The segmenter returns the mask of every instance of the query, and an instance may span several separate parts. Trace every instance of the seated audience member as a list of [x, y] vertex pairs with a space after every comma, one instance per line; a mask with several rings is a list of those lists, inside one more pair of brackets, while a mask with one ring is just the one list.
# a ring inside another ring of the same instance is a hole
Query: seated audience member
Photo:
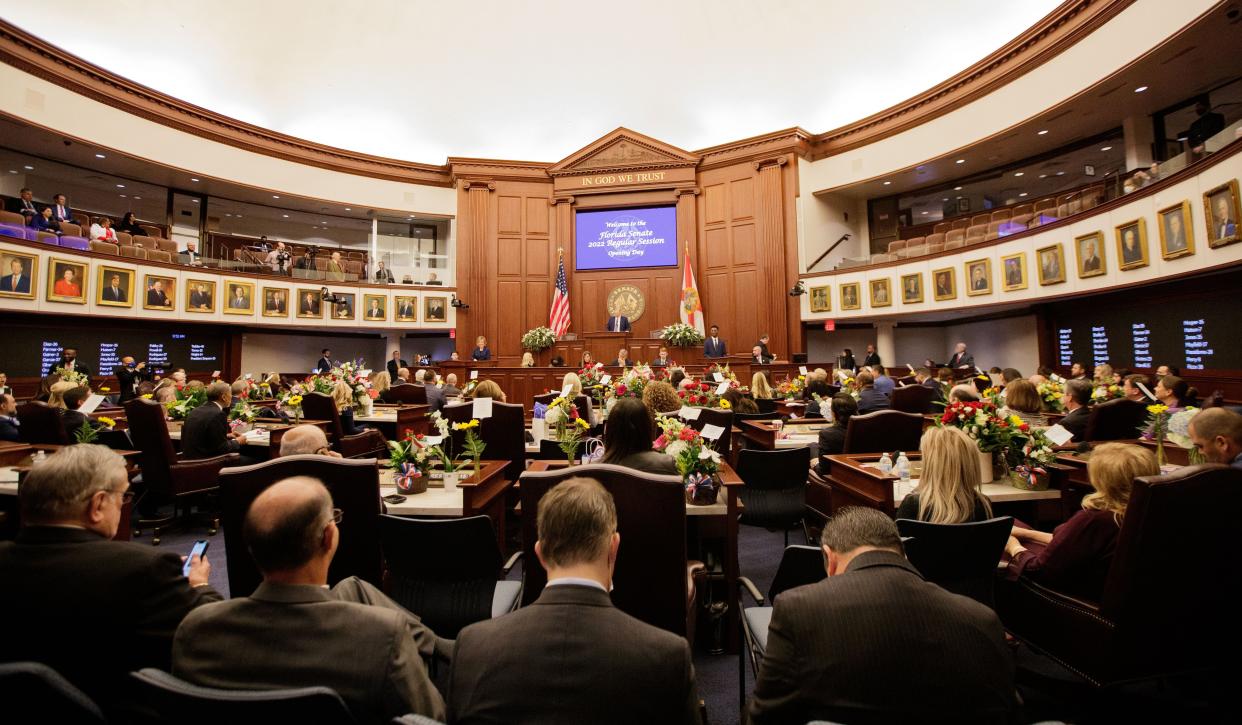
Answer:
[[1191, 406], [1196, 402], [1189, 386], [1182, 378], [1172, 375], [1168, 375], [1159, 378], [1153, 391], [1159, 403], [1166, 405], [1171, 409], [1180, 409]]
[[580, 370], [593, 366], [595, 363], [594, 359], [590, 351], [584, 351], [580, 359]]
[[47, 402], [50, 407], [63, 411], [67, 409], [64, 399], [64, 395], [70, 391], [78, 387], [78, 383], [67, 381], [58, 381], [51, 385]]
[[293, 427], [282, 435], [279, 453], [280, 457], [305, 454], [341, 458], [341, 454], [331, 450], [325, 432], [319, 427], [308, 424], [302, 424]]
[[16, 400], [9, 392], [0, 393], [0, 441], [19, 442], [21, 437], [20, 432], [20, 422], [16, 415]]
[[604, 439], [605, 451], [601, 462], [623, 466], [650, 473], [676, 475], [677, 471], [673, 458], [653, 450], [652, 443], [655, 438], [651, 415], [643, 402], [632, 398], [622, 398], [616, 403], [610, 412], [605, 424]]
[[66, 391], [63, 395], [63, 400], [65, 408], [61, 413], [62, 424], [71, 442], [75, 440], [75, 436], [84, 424], [93, 429], [101, 427], [99, 423], [78, 410], [91, 394], [90, 390], [87, 386], [81, 385]]
[[955, 427], [930, 427], [923, 433], [920, 443], [923, 467], [917, 489], [902, 500], [894, 518], [917, 520], [940, 524], [953, 524], [983, 521], [993, 517], [990, 501], [981, 491], [982, 484], [978, 446], [964, 431]]
[[999, 366], [994, 366], [989, 369], [987, 375], [991, 382], [990, 383], [992, 387], [1003, 387], [1003, 371]]
[[450, 398], [455, 398], [461, 395], [461, 391], [458, 386], [458, 376], [454, 373], [449, 373], [444, 379], [444, 383], [442, 387], [440, 396], [447, 402]]
[[420, 369], [416, 371], [414, 376], [414, 380], [413, 384], [420, 385], [425, 385], [428, 372], [424, 369]]
[[1071, 380], [1082, 379], [1087, 379], [1087, 374], [1085, 366], [1080, 362], [1072, 362], [1069, 377]]
[[42, 208], [39, 214], [31, 218], [29, 225], [37, 231], [44, 231], [56, 234], [60, 234], [60, 224], [52, 216], [52, 207], [46, 206]]
[[888, 396], [876, 390], [874, 386], [874, 377], [869, 373], [864, 372], [858, 374], [856, 381], [859, 391], [859, 414], [865, 414], [890, 408], [890, 402]]
[[1005, 389], [1005, 404], [1000, 413], [1007, 418], [1013, 415], [1017, 416], [1025, 423], [1032, 426], [1042, 427], [1047, 425], [1047, 421], [1042, 412], [1042, 400], [1035, 385], [1026, 380], [1019, 377], [1008, 383]]
[[642, 622], [614, 607], [608, 595], [620, 542], [615, 505], [610, 494], [593, 479], [571, 478], [547, 492], [538, 504], [536, 554], [547, 573], [548, 582], [536, 601], [511, 614], [474, 624], [461, 631], [454, 654], [449, 687], [450, 721], [458, 723], [700, 723], [691, 651], [685, 639]]
[[38, 214], [37, 207], [33, 200], [33, 191], [29, 188], [22, 188], [19, 193], [19, 197], [15, 199], [10, 200], [7, 205], [7, 210], [11, 212], [23, 215], [28, 223], [31, 218]]
[[155, 385], [152, 391], [152, 398], [157, 402], [162, 404], [174, 401], [176, 398], [177, 385], [171, 378], [165, 378]]
[[1216, 407], [1203, 410], [1193, 416], [1190, 422], [1189, 429], [1190, 437], [1195, 447], [1208, 462], [1224, 464], [1242, 470], [1242, 414], [1223, 408]]
[[380, 371], [371, 375], [371, 380], [372, 386], [377, 392], [381, 399], [385, 397], [384, 393], [388, 391], [392, 386], [392, 382], [390, 374], [386, 371]]
[[528, 351], [525, 351], [521, 359], [520, 367], [527, 368], [531, 368], [535, 367], [535, 361], [532, 353]]
[[1009, 570], [1011, 576], [1025, 575], [1037, 582], [1062, 593], [1096, 602], [1100, 599], [1132, 488], [1132, 482], [1136, 477], [1158, 475], [1159, 471], [1154, 454], [1138, 445], [1118, 443], [1103, 443], [1093, 449], [1087, 467], [1088, 478], [1095, 491], [1082, 499], [1082, 509], [1050, 534], [1015, 525], [1005, 549], [1010, 559]]
[[1114, 371], [1111, 365], [1107, 364], [1096, 365], [1093, 371], [1093, 382], [1097, 385], [1110, 385], [1114, 383]]
[[952, 387], [949, 392], [948, 397], [948, 403], [980, 402], [980, 398], [977, 390], [973, 384], [960, 384]]
[[750, 385], [752, 395], [757, 399], [771, 399], [774, 397], [772, 389], [766, 375], [762, 372], [755, 372], [752, 376], [751, 387]]
[[772, 362], [773, 358], [764, 353], [764, 349], [762, 345], [757, 344], [752, 347], [750, 363], [755, 364], [768, 364]]
[[[846, 431], [850, 418], [858, 413], [858, 404], [849, 393], [839, 393], [832, 397], [830, 404], [832, 419], [832, 424], [820, 430], [818, 437], [818, 451], [820, 456], [839, 454], [844, 452], [844, 447]], [[819, 473], [826, 476], [828, 472], [820, 460], [816, 465]]]
[[[189, 412], [182, 428], [181, 439], [182, 457], [188, 460], [209, 458], [229, 453], [236, 453], [247, 440], [243, 433], [230, 432], [227, 417], [232, 401], [231, 387], [228, 383], [217, 381], [206, 387], [206, 402]], [[243, 466], [253, 462], [243, 458]]]
[[1093, 389], [1091, 381], [1084, 379], [1073, 379], [1066, 382], [1062, 399], [1067, 414], [1058, 422], [1061, 426], [1073, 434], [1072, 442], [1080, 442], [1084, 440], [1089, 412], [1088, 406], [1090, 402]]
[[333, 386], [331, 394], [333, 404], [337, 407], [342, 429], [343, 435], [355, 435], [365, 431], [367, 427], [356, 425], [354, 421], [354, 398], [351, 385], [342, 380], [338, 380]]
[[1010, 382], [1023, 378], [1022, 374], [1016, 369], [1011, 367], [1003, 369], [1001, 375], [1002, 384], [1007, 387]]
[[[146, 667], [167, 669], [174, 632], [186, 613], [202, 604], [222, 598], [208, 583], [210, 564], [205, 557], [191, 561], [188, 577], [182, 574], [182, 557], [175, 551], [113, 540], [121, 520], [123, 504], [131, 496], [124, 458], [104, 446], [86, 444], [62, 448], [32, 469], [23, 483], [19, 502], [22, 527], [14, 542], [0, 543], [0, 580], [5, 594], [0, 597], [0, 617], [13, 624], [0, 640], [0, 661], [32, 660], [47, 664], [108, 709], [123, 696], [130, 672]], [[85, 633], [80, 625], [88, 617], [96, 624]]]
[[[1002, 722], [1015, 705], [1014, 666], [999, 619], [990, 608], [927, 582], [905, 558], [895, 523], [883, 513], [872, 508], [848, 507], [837, 511], [821, 534], [828, 578], [818, 583], [787, 590], [776, 599], [764, 655], [749, 710], [753, 725], [835, 720], [833, 706], [905, 712], [910, 717], [934, 714], [969, 721], [972, 713], [998, 713]], [[895, 672], [919, 672], [895, 688], [892, 679]], [[904, 719], [894, 713], [890, 720], [899, 723]]]
[[624, 348], [619, 348], [616, 360], [611, 363], [612, 365], [621, 367], [623, 369], [627, 368], [636, 363], [628, 358], [628, 349]]
[[832, 394], [832, 391], [827, 382], [816, 377], [808, 381], [804, 390], [803, 397], [807, 404], [804, 417], [811, 418], [824, 417], [821, 411], [821, 403], [814, 398], [817, 396], [825, 403]]
[[953, 370], [949, 368], [938, 368], [936, 374], [937, 381], [946, 393], [954, 386], [954, 377]]
[[479, 336], [476, 340], [476, 347], [472, 352], [472, 359], [476, 361], [487, 361], [491, 359], [491, 352], [485, 337]]
[[678, 388], [683, 380], [687, 379], [687, 377], [684, 369], [680, 367], [670, 368], [668, 375], [668, 381], [675, 389]]
[[1137, 374], [1129, 374], [1123, 379], [1122, 386], [1123, 394], [1126, 399], [1139, 402], [1146, 404], [1151, 402], [1140, 386], [1140, 384], [1150, 390], [1152, 389], [1150, 380], [1147, 375]]
[[506, 402], [506, 396], [499, 384], [492, 380], [482, 380], [475, 388], [471, 396], [473, 398], [491, 398], [502, 403]]
[[134, 212], [130, 211], [125, 213], [121, 221], [117, 226], [116, 231], [132, 235], [144, 236], [148, 233], [141, 227], [136, 219]]
[[1170, 375], [1177, 376], [1181, 375], [1179, 367], [1166, 365], [1161, 365], [1156, 368], [1155, 377], [1158, 379]]
[[680, 409], [682, 404], [676, 390], [670, 382], [656, 381], [647, 384], [644, 388], [642, 395], [642, 402], [647, 408], [653, 423], [657, 414], [670, 415], [676, 414]]
[[669, 366], [672, 362], [669, 356], [668, 348], [662, 344], [658, 350], [658, 356], [650, 363], [650, 367], [655, 368], [664, 368]]
[[943, 398], [943, 390], [933, 375], [930, 369], [926, 367], [920, 367], [915, 370], [914, 376], [917, 384], [921, 386], [926, 387], [935, 391]]
[[447, 652], [450, 644], [439, 639], [417, 619], [370, 584], [351, 576], [328, 589], [328, 569], [338, 546], [340, 511], [332, 508], [330, 493], [319, 481], [302, 476], [279, 481], [258, 495], [246, 515], [242, 531], [249, 551], [264, 579], [249, 597], [239, 597], [198, 609], [178, 627], [172, 649], [172, 674], [194, 684], [207, 687], [251, 690], [322, 686], [336, 690], [359, 722], [378, 723], [411, 712], [443, 720], [444, 702], [429, 680], [422, 659], [436, 651]]
[[895, 382], [887, 375], [882, 365], [874, 365], [872, 368], [872, 375], [874, 379], [874, 386], [876, 391], [882, 393], [887, 397], [891, 396], [892, 392], [896, 386]]
[[91, 241], [103, 241], [113, 243], [117, 242], [116, 232], [112, 228], [112, 222], [110, 218], [106, 216], [101, 216], [95, 223], [91, 224], [89, 232]]

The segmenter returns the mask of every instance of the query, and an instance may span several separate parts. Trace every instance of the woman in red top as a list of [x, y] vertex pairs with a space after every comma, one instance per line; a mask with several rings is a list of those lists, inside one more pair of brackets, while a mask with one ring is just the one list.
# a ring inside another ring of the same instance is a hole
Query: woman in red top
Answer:
[[66, 267], [63, 272], [62, 278], [55, 283], [54, 288], [54, 294], [58, 296], [69, 297], [80, 297], [82, 294], [80, 285], [76, 280], [76, 275], [75, 270], [71, 267]]
[[1010, 558], [1009, 571], [1013, 578], [1022, 575], [1059, 592], [1096, 602], [1100, 600], [1129, 498], [1133, 480], [1140, 476], [1158, 475], [1159, 471], [1154, 454], [1138, 445], [1107, 442], [1093, 449], [1088, 464], [1088, 476], [1095, 492], [1084, 497], [1081, 510], [1050, 534], [1015, 525], [1005, 549]]

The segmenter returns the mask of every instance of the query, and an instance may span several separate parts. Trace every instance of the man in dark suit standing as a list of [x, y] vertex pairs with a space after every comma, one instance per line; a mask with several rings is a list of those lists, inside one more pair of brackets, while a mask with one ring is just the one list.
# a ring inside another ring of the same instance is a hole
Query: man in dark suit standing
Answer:
[[947, 366], [954, 369], [971, 369], [975, 367], [974, 356], [967, 352], [967, 345], [963, 342], [959, 342], [955, 347], [955, 351], [948, 361]]
[[114, 373], [118, 380], [120, 391], [120, 402], [125, 402], [136, 397], [136, 390], [138, 385], [145, 380], [150, 379], [150, 375], [145, 370], [146, 362], [136, 363], [133, 357], [127, 355], [121, 359], [122, 365], [115, 369]]
[[[205, 403], [189, 412], [181, 431], [182, 457], [188, 460], [208, 458], [230, 453], [236, 453], [247, 440], [244, 434], [230, 432], [227, 417], [232, 401], [231, 385], [222, 381], [216, 381], [207, 386]], [[234, 465], [248, 465], [250, 461], [246, 462]]]
[[691, 654], [685, 639], [642, 622], [614, 608], [608, 594], [620, 541], [613, 498], [597, 481], [574, 477], [552, 488], [539, 502], [535, 551], [548, 576], [547, 586], [533, 604], [506, 616], [474, 624], [461, 631], [454, 654], [449, 689], [450, 721], [462, 723], [562, 722], [567, 723], [699, 723], [698, 704]]
[[606, 330], [612, 332], [631, 332], [631, 326], [629, 318], [620, 314], [616, 311], [614, 311], [608, 318], [606, 325]]
[[769, 335], [765, 333], [760, 336], [756, 345], [761, 348], [763, 358], [770, 362], [770, 361], [774, 360], [774, 356], [770, 351], [768, 347], [769, 339]]
[[1081, 442], [1085, 440], [1089, 410], [1088, 406], [1093, 392], [1093, 386], [1091, 380], [1081, 379], [1070, 379], [1065, 385], [1062, 400], [1067, 412], [1058, 424], [1073, 434], [1072, 442]]
[[439, 639], [416, 618], [371, 585], [351, 576], [328, 589], [328, 569], [338, 546], [340, 511], [332, 508], [332, 498], [321, 482], [300, 476], [276, 482], [257, 496], [246, 515], [242, 534], [264, 581], [251, 594], [201, 608], [186, 619], [177, 630], [172, 649], [172, 674], [200, 686], [240, 689], [328, 686], [340, 695], [359, 723], [387, 722], [408, 712], [444, 720], [444, 702], [428, 678], [422, 659], [438, 650], [446, 653], [451, 643]]
[[391, 358], [387, 363], [387, 371], [390, 377], [390, 381], [395, 385], [398, 379], [398, 373], [400, 369], [408, 366], [407, 362], [400, 358], [400, 350], [394, 350]]
[[330, 349], [326, 348], [322, 350], [321, 357], [316, 364], [316, 372], [321, 373], [325, 373], [330, 372], [333, 366], [331, 360]]
[[863, 363], [863, 367], [872, 366], [882, 365], [881, 358], [878, 354], [874, 345], [869, 343], [866, 348], [866, 354]]
[[[22, 528], [15, 542], [0, 543], [0, 617], [15, 624], [0, 641], [0, 661], [31, 660], [46, 663], [109, 710], [125, 691], [129, 672], [146, 667], [168, 668], [174, 631], [186, 613], [204, 603], [222, 599], [208, 583], [210, 565], [205, 557], [191, 560], [188, 577], [182, 574], [182, 558], [177, 552], [109, 540], [116, 534], [129, 493], [124, 459], [103, 445], [74, 445], [59, 450], [33, 469], [23, 483], [20, 500]], [[87, 633], [71, 623], [82, 621], [85, 611], [100, 624]]]
[[72, 372], [76, 372], [89, 377], [91, 373], [89, 368], [76, 359], [77, 351], [75, 347], [67, 346], [62, 349], [61, 358], [50, 365], [44, 376], [50, 375], [58, 369], [58, 368]]
[[[952, 594], [925, 580], [904, 556], [894, 520], [877, 510], [856, 507], [839, 510], [826, 526], [821, 537], [828, 577], [821, 582], [788, 590], [777, 597], [768, 634], [768, 641], [749, 711], [752, 724], [808, 722], [814, 720], [847, 721], [856, 708], [874, 708], [894, 722], [930, 719], [933, 715], [973, 722], [985, 713], [1002, 723], [1016, 706], [1013, 659], [1006, 646], [1002, 625], [993, 610], [964, 596]], [[894, 676], [900, 676], [901, 686], [893, 687]]]
[[709, 332], [709, 336], [705, 339], [704, 346], [704, 357], [709, 358], [715, 358], [724, 357], [728, 354], [725, 341], [719, 337], [719, 329], [717, 325], [711, 325]]

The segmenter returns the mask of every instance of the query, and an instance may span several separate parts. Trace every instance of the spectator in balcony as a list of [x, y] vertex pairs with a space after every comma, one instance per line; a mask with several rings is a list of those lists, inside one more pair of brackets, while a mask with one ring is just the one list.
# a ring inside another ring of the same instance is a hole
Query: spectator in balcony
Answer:
[[44, 231], [59, 235], [60, 233], [60, 225], [53, 217], [53, 207], [47, 206], [41, 210], [39, 214], [33, 217], [30, 223], [31, 227], [38, 231]]
[[62, 222], [74, 223], [73, 217], [64, 194], [56, 194], [53, 198], [52, 210], [53, 209], [52, 217], [58, 224]]
[[378, 261], [376, 270], [374, 276], [375, 281], [383, 283], [392, 284], [395, 282], [394, 277], [391, 271], [385, 268], [383, 261]]
[[425, 283], [426, 285], [439, 286], [443, 285], [442, 281], [438, 280], [437, 275], [433, 272], [429, 274], [428, 279]]
[[117, 239], [115, 230], [112, 229], [112, 222], [110, 218], [106, 216], [101, 216], [90, 226], [90, 239], [93, 241], [102, 241], [112, 243], [116, 243]]
[[304, 253], [302, 257], [299, 258], [295, 264], [295, 269], [313, 273], [316, 269], [315, 258], [316, 251], [313, 249], [307, 249]]
[[345, 273], [340, 251], [333, 251], [329, 260], [326, 271], [328, 279], [334, 281], [344, 281], [345, 277]]
[[133, 211], [129, 211], [124, 214], [122, 220], [116, 229], [119, 232], [134, 235], [145, 235], [147, 232], [140, 227]]
[[11, 201], [8, 206], [9, 211], [23, 215], [26, 219], [28, 226], [32, 220], [39, 213], [33, 201], [32, 189], [27, 188], [21, 188], [19, 198]]
[[291, 272], [292, 255], [287, 249], [284, 241], [278, 241], [275, 249], [270, 250], [265, 259], [265, 262], [269, 267], [272, 273], [280, 275], [289, 275]]
[[1193, 153], [1198, 154], [1202, 153], [1207, 140], [1224, 129], [1225, 125], [1225, 119], [1223, 115], [1211, 110], [1211, 105], [1205, 98], [1196, 103], [1195, 110], [1197, 116], [1188, 129], [1177, 134], [1178, 139], [1184, 138]]

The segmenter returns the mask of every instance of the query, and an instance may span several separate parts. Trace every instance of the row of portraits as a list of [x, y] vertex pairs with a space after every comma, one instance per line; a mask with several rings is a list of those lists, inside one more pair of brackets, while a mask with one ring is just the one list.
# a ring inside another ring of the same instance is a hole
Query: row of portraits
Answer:
[[[255, 282], [227, 279], [223, 283], [225, 299], [220, 306], [224, 314], [253, 315], [259, 303], [262, 316], [288, 318], [291, 309], [301, 319], [355, 319], [356, 293], [337, 293], [335, 301], [322, 301], [320, 289], [298, 288], [296, 302], [289, 301], [290, 289], [264, 286], [261, 299], [257, 299]], [[51, 257], [49, 262], [45, 299], [54, 302], [84, 305], [89, 298], [89, 263]], [[0, 297], [35, 299], [38, 291], [38, 256], [4, 249], [0, 254], [0, 268], [5, 274], [0, 280]], [[98, 263], [96, 270], [94, 302], [101, 306], [131, 308], [135, 306], [136, 271]], [[390, 317], [388, 295], [363, 294], [362, 319], [370, 321], [418, 322], [420, 315], [418, 297], [394, 295]], [[149, 273], [144, 275], [138, 297], [144, 310], [172, 311], [177, 308], [177, 285], [175, 277]], [[183, 310], [192, 313], [214, 313], [218, 309], [217, 280], [187, 278], [184, 285]], [[447, 297], [423, 297], [420, 316], [424, 322], [447, 322]]]
[[[1238, 227], [1239, 209], [1238, 182], [1234, 180], [1204, 194], [1206, 217], [1208, 221], [1209, 247], [1216, 248], [1239, 241]], [[1157, 212], [1161, 258], [1167, 260], [1193, 255], [1195, 251], [1190, 201], [1183, 201]], [[1140, 218], [1115, 227], [1118, 268], [1124, 272], [1150, 265], [1145, 218]], [[1075, 238], [1074, 243], [1078, 279], [1084, 279], [1107, 274], [1109, 264], [1102, 233], [1098, 231]], [[1058, 243], [1037, 249], [1035, 253], [1038, 281], [1042, 287], [1067, 281], [1063, 245]], [[965, 262], [966, 295], [971, 297], [993, 293], [991, 259], [980, 259]], [[1025, 290], [1029, 285], [1026, 252], [1001, 257], [1003, 291]], [[932, 270], [933, 297], [936, 302], [958, 298], [955, 268]], [[924, 302], [923, 274], [901, 275], [901, 300], [905, 305]], [[889, 278], [868, 281], [870, 304], [872, 308], [890, 306], [894, 298]], [[856, 310], [862, 307], [861, 282], [839, 285], [841, 310]], [[832, 311], [828, 286], [809, 288], [811, 313]]]

